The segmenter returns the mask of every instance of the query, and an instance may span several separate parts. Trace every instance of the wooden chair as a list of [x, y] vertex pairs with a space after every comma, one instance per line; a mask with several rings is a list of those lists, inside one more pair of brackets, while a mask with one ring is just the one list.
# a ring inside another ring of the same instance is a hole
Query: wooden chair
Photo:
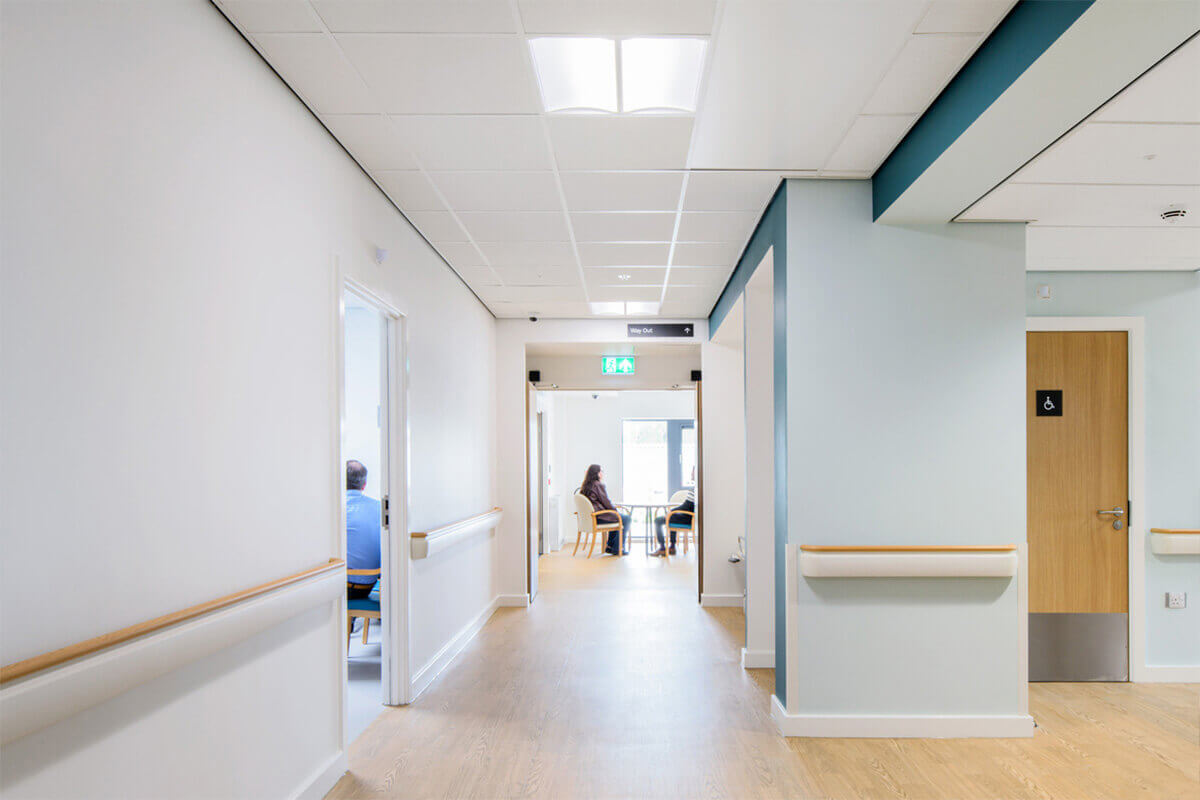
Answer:
[[[670, 506], [666, 512], [666, 525], [667, 531], [676, 533], [685, 554], [688, 552], [689, 539], [694, 543], [696, 542], [695, 519], [695, 511], [685, 511], [677, 509], [687, 498], [688, 490], [681, 490], [674, 493], [669, 500]], [[687, 524], [672, 523], [672, 515], [685, 515], [689, 518]]]
[[624, 553], [624, 539], [623, 526], [619, 520], [615, 523], [598, 521], [597, 516], [601, 514], [612, 514], [617, 512], [607, 511], [595, 511], [589, 499], [581, 494], [575, 493], [574, 498], [577, 521], [577, 538], [573, 556], [577, 554], [581, 540], [585, 535], [590, 538], [587, 557], [591, 557], [598, 535], [618, 532], [619, 553]]
[[[347, 648], [347, 653], [349, 653], [354, 618], [363, 618], [362, 642], [365, 646], [368, 640], [369, 624], [371, 619], [381, 619], [380, 590], [378, 580], [381, 576], [381, 568], [374, 569], [346, 569], [347, 576], [375, 577], [377, 582], [369, 597], [357, 599], [348, 599], [347, 604], [348, 629]], [[347, 587], [358, 585], [348, 582]]]

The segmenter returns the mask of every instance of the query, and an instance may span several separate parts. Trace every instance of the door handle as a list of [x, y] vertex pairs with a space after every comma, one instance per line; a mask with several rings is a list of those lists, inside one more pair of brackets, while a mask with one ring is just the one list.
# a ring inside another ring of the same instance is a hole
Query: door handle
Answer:
[[1121, 518], [1126, 514], [1125, 509], [1119, 506], [1109, 510], [1101, 509], [1097, 511], [1097, 515], [1110, 515], [1114, 517], [1112, 524], [1113, 529], [1120, 530], [1123, 528], [1123, 522]]

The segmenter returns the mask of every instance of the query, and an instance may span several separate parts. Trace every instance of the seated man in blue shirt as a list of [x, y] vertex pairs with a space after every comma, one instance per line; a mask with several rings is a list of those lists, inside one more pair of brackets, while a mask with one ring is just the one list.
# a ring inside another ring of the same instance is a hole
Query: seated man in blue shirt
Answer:
[[[366, 484], [367, 470], [361, 462], [349, 459], [346, 464], [346, 489], [347, 569], [376, 569], [381, 567], [380, 543], [381, 525], [381, 505], [379, 501], [363, 495], [362, 491]], [[348, 599], [359, 599], [368, 597], [376, 581], [372, 576], [348, 576]]]

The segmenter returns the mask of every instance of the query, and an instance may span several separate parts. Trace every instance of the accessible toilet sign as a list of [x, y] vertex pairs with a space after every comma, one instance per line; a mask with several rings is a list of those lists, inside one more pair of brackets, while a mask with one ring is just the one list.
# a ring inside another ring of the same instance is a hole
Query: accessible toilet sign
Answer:
[[602, 356], [602, 374], [607, 375], [635, 375], [635, 358], [632, 356]]
[[1036, 416], [1042, 417], [1047, 416], [1062, 417], [1062, 402], [1063, 390], [1037, 390], [1035, 394]]

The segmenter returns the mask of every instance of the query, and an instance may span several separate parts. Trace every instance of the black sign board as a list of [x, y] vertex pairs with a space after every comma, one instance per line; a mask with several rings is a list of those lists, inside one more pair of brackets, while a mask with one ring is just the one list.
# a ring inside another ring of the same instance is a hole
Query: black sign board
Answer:
[[1040, 417], [1047, 416], [1061, 417], [1063, 414], [1063, 394], [1062, 390], [1037, 390], [1035, 393], [1036, 415]]
[[648, 337], [669, 338], [692, 338], [694, 334], [694, 328], [692, 324], [648, 324], [627, 324], [627, 333], [630, 338]]

